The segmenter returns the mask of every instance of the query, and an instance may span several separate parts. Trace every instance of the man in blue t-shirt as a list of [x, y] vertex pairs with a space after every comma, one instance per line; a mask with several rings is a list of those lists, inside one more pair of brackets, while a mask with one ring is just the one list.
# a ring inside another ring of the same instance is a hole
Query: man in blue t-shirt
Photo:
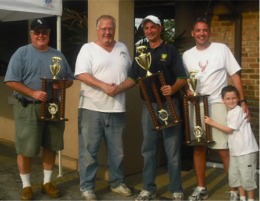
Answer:
[[[19, 48], [12, 56], [10, 60], [4, 82], [8, 86], [14, 90], [14, 95], [17, 100], [14, 106], [14, 112], [16, 132], [15, 144], [17, 155], [17, 163], [23, 187], [21, 195], [21, 200], [31, 200], [33, 197], [30, 178], [31, 164], [31, 158], [38, 155], [42, 147], [43, 173], [44, 175], [42, 188], [42, 192], [53, 198], [61, 196], [58, 190], [51, 181], [51, 176], [55, 163], [56, 151], [62, 150], [64, 146], [63, 141], [63, 136], [65, 125], [65, 121], [44, 121], [40, 120], [41, 102], [45, 102], [50, 101], [52, 91], [56, 91], [58, 96], [60, 94], [61, 86], [70, 87], [73, 83], [73, 75], [70, 67], [62, 53], [48, 45], [50, 38], [50, 28], [48, 23], [43, 19], [36, 19], [31, 22], [30, 33], [31, 43]], [[52, 78], [53, 76], [50, 67], [53, 63], [53, 58], [59, 58], [61, 69], [57, 76], [58, 80], [66, 79], [65, 83], [61, 81], [47, 83], [46, 90], [42, 90], [42, 82], [41, 78]]]

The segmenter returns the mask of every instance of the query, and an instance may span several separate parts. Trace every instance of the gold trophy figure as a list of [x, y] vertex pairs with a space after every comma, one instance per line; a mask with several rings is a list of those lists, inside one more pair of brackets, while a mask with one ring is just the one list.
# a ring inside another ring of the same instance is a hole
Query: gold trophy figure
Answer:
[[50, 66], [51, 73], [53, 74], [53, 78], [51, 79], [57, 79], [57, 76], [60, 71], [61, 67], [60, 63], [61, 59], [60, 57], [52, 57], [53, 64], [51, 65]]
[[198, 72], [197, 70], [193, 70], [190, 72], [190, 76], [188, 80], [187, 78], [187, 81], [189, 88], [193, 93], [193, 96], [197, 96], [198, 95], [196, 91], [197, 87], [197, 80], [196, 76]]
[[137, 57], [135, 57], [136, 62], [138, 63], [140, 67], [142, 67], [145, 71], [146, 69], [147, 73], [146, 75], [147, 77], [152, 75], [153, 74], [149, 71], [151, 63], [151, 56], [150, 52], [148, 53], [144, 53], [144, 51], [148, 48], [145, 46], [138, 46], [136, 49], [136, 50], [139, 54], [139, 56]]

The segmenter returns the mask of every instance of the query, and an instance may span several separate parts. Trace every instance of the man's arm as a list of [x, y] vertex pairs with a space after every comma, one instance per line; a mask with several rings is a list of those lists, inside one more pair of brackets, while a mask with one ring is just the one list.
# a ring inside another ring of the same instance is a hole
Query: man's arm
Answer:
[[136, 81], [129, 77], [126, 79], [126, 80], [119, 85], [118, 86], [118, 93], [122, 92], [131, 88], [136, 84]]
[[162, 93], [164, 96], [171, 95], [175, 93], [180, 90], [186, 85], [187, 81], [186, 79], [177, 79], [175, 83], [171, 86], [170, 85], [166, 85], [162, 87], [161, 88]]
[[109, 84], [95, 78], [95, 77], [88, 73], [84, 73], [77, 75], [76, 78], [77, 79], [86, 84], [90, 86], [95, 87], [102, 90], [103, 92], [109, 94], [107, 95], [112, 94], [113, 94], [115, 90], [115, 85], [113, 83]]
[[20, 82], [13, 81], [9, 81], [4, 83], [6, 84], [6, 85], [16, 91], [27, 96], [31, 97], [36, 100], [43, 101], [47, 101], [47, 93], [43, 91], [38, 90], [34, 90], [28, 87], [22, 83]]
[[[241, 78], [239, 74], [239, 72], [236, 73], [231, 76], [231, 77], [235, 87], [236, 87], [239, 92], [240, 98], [240, 100], [245, 100], [244, 90], [243, 87]], [[250, 113], [248, 108], [246, 102], [241, 102], [241, 106], [243, 109], [243, 110], [247, 115], [246, 114], [247, 119], [250, 119]]]

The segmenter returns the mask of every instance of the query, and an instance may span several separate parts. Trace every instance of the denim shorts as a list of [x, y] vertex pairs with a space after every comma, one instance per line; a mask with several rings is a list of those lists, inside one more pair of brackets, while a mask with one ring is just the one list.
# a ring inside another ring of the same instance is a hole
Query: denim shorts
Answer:
[[33, 157], [39, 154], [41, 147], [43, 147], [49, 150], [56, 151], [62, 150], [64, 148], [63, 135], [65, 127], [65, 121], [46, 121], [40, 120], [40, 116], [41, 106], [40, 104], [29, 104], [24, 108], [19, 101], [14, 106], [14, 112], [16, 131], [16, 137], [15, 141], [16, 149], [17, 153], [29, 157]]
[[256, 182], [257, 172], [256, 168], [257, 162], [257, 151], [253, 153], [248, 154], [241, 156], [230, 156], [229, 178], [229, 183], [230, 187], [237, 187], [241, 186], [244, 190], [249, 191], [253, 190], [257, 188]]

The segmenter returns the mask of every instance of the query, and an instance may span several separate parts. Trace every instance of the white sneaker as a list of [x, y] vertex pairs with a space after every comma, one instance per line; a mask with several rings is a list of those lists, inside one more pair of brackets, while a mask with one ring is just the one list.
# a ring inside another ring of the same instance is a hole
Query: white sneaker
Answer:
[[172, 200], [176, 200], [180, 201], [184, 200], [184, 194], [181, 192], [174, 192], [176, 193], [172, 193]]
[[148, 201], [153, 199], [157, 196], [156, 195], [155, 193], [144, 190], [143, 189], [135, 200], [136, 201]]
[[191, 201], [200, 201], [208, 198], [208, 193], [206, 188], [201, 190], [199, 190], [199, 186], [198, 188], [197, 186], [191, 196], [189, 196], [188, 200]]
[[132, 191], [123, 183], [118, 186], [116, 187], [111, 187], [111, 191], [115, 192], [116, 193], [120, 194], [124, 196], [128, 196], [132, 195]]
[[230, 194], [230, 201], [239, 201], [240, 199], [239, 200], [239, 196], [237, 192], [238, 191], [231, 191], [229, 192]]
[[95, 194], [93, 190], [86, 190], [88, 191], [84, 191], [82, 194], [82, 196], [85, 200], [90, 201], [96, 201], [97, 199]]

